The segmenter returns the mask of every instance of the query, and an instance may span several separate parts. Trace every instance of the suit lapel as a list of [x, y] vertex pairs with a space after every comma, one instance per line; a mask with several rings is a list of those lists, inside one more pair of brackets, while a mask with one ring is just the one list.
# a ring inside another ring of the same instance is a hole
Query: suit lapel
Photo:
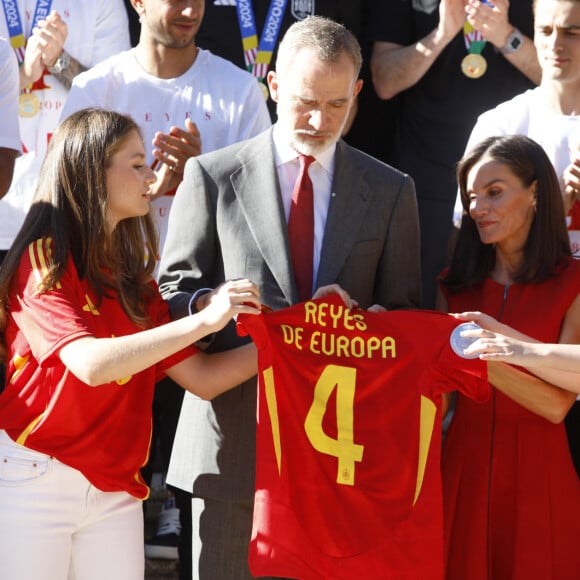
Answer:
[[252, 140], [237, 153], [241, 165], [231, 176], [231, 183], [251, 233], [265, 261], [289, 303], [295, 303], [298, 299], [291, 267], [287, 234], [287, 227], [280, 193], [270, 130]]
[[335, 282], [357, 238], [371, 200], [372, 194], [367, 181], [363, 179], [364, 166], [357, 165], [348, 147], [342, 140], [337, 144], [332, 192], [328, 212], [317, 279], [316, 288]]

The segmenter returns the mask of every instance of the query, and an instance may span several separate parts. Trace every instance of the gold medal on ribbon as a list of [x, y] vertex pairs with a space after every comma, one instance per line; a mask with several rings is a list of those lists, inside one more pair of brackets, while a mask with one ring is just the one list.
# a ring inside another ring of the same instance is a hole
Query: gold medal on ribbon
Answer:
[[37, 97], [33, 93], [29, 92], [22, 92], [19, 97], [19, 116], [27, 118], [34, 117], [38, 113], [40, 109], [40, 103]]
[[477, 79], [483, 76], [487, 69], [487, 63], [485, 59], [482, 55], [486, 42], [481, 32], [477, 31], [467, 20], [463, 27], [463, 32], [464, 40], [468, 53], [463, 59], [461, 63], [461, 69], [464, 75], [472, 79]]
[[470, 53], [464, 57], [461, 63], [461, 71], [469, 78], [475, 79], [479, 78], [485, 74], [487, 67], [487, 63], [484, 57], [480, 54]]
[[265, 82], [261, 81], [258, 81], [258, 83], [261, 89], [263, 94], [266, 101], [268, 101], [270, 95], [269, 94], [269, 90]]

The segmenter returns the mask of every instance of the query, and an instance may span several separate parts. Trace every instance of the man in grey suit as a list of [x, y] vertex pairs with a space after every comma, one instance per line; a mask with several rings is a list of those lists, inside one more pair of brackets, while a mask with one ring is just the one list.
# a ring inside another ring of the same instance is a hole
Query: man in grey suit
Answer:
[[[277, 106], [278, 121], [272, 129], [244, 142], [189, 160], [171, 211], [168, 236], [160, 266], [160, 288], [177, 318], [203, 307], [214, 296], [211, 290], [229, 278], [249, 277], [259, 286], [263, 303], [276, 310], [300, 301], [293, 270], [287, 225], [294, 183], [299, 172], [298, 154], [314, 156], [309, 172], [314, 191], [313, 290], [332, 283], [341, 286], [362, 308], [414, 308], [420, 304], [419, 230], [413, 179], [347, 145], [339, 137], [363, 82], [358, 79], [361, 63], [360, 48], [354, 36], [341, 25], [315, 15], [291, 26], [281, 42], [275, 71], [268, 72], [269, 90]], [[254, 379], [207, 403], [187, 394], [182, 407], [167, 481], [192, 493], [194, 578], [205, 580], [240, 580], [251, 577], [247, 562], [248, 543], [251, 535], [255, 457], [256, 384]], [[242, 343], [232, 324], [214, 337], [208, 349], [216, 353]]]

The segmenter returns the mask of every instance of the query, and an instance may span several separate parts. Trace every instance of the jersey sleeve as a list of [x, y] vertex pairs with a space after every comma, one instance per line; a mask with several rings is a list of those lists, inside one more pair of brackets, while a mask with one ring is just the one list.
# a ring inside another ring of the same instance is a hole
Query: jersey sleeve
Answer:
[[431, 327], [438, 335], [432, 337], [433, 344], [439, 344], [432, 352], [436, 355], [433, 362], [429, 367], [428, 377], [424, 382], [427, 396], [433, 396], [457, 390], [468, 397], [480, 402], [486, 401], [490, 393], [490, 386], [487, 380], [487, 363], [479, 358], [469, 359], [460, 357], [453, 351], [450, 341], [451, 333], [460, 323], [451, 317], [443, 314], [439, 320], [434, 319]]
[[262, 351], [266, 347], [268, 340], [268, 333], [263, 314], [257, 315], [241, 314], [237, 316], [236, 325], [236, 330], [239, 336], [243, 337], [249, 335], [252, 339], [258, 349]]
[[85, 302], [76, 270], [70, 257], [62, 279], [46, 291], [39, 291], [38, 287], [52, 262], [50, 239], [40, 239], [30, 244], [23, 256], [16, 274], [10, 306], [11, 315], [25, 337], [34, 356], [41, 365], [51, 365], [61, 348], [73, 340], [92, 334], [82, 314], [82, 306]]

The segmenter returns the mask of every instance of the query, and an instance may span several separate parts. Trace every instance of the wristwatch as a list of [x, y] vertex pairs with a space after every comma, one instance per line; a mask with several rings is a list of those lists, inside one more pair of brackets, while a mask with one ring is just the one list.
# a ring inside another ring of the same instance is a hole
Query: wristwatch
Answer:
[[67, 69], [70, 65], [70, 57], [68, 53], [63, 50], [52, 67], [47, 67], [48, 71], [53, 74], [57, 74], [61, 73]]
[[506, 43], [500, 50], [501, 53], [506, 54], [512, 54], [518, 51], [521, 47], [523, 43], [523, 36], [521, 32], [515, 27], [513, 31], [507, 38]]

